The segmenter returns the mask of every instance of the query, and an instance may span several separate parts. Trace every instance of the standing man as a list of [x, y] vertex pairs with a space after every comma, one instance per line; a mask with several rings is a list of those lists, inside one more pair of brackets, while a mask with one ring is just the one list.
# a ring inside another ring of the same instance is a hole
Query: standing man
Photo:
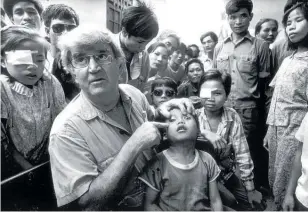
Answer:
[[[253, 17], [252, 8], [253, 10], [253, 4], [251, 0], [230, 0], [226, 5], [226, 12], [228, 16], [228, 20], [232, 33], [215, 47], [214, 56], [214, 68], [225, 71], [231, 75], [232, 79], [231, 92], [225, 105], [235, 109], [239, 115], [243, 124], [244, 130], [249, 146], [251, 154], [255, 167], [255, 179], [258, 187], [262, 184], [267, 184], [267, 164], [262, 164], [264, 159], [267, 158], [266, 153], [262, 146], [263, 140], [259, 134], [258, 124], [259, 122], [259, 110], [264, 108], [265, 103], [262, 101], [262, 107], [258, 108], [260, 96], [265, 96], [265, 86], [270, 76], [270, 52], [268, 44], [264, 41], [253, 37], [249, 34], [248, 28]], [[246, 183], [246, 190], [250, 191], [255, 189], [254, 182]], [[264, 126], [260, 126], [262, 131]]]
[[41, 26], [41, 16], [43, 9], [43, 7], [40, 1], [41, 0], [3, 0], [3, 7], [10, 20], [11, 20], [14, 25], [24, 25], [28, 27], [39, 31]]
[[[157, 19], [155, 15], [151, 9], [147, 7], [145, 3], [141, 3], [137, 6], [127, 7], [123, 13], [123, 17], [121, 21], [122, 29], [120, 33], [116, 35], [116, 40], [125, 56], [126, 62], [126, 67], [127, 71], [122, 71], [121, 75], [119, 79], [121, 83], [127, 82], [137, 88], [143, 92], [144, 86], [148, 79], [148, 75], [150, 70], [149, 57], [146, 51], [144, 51], [146, 46], [158, 33], [159, 28]], [[125, 66], [120, 69], [125, 70]]]
[[207, 71], [207, 70], [212, 68], [213, 64], [213, 56], [215, 47], [218, 41], [218, 37], [217, 36], [214, 32], [210, 31], [201, 35], [200, 40], [201, 43], [203, 48], [203, 51], [199, 57], [199, 59], [203, 62], [204, 66], [204, 70]]
[[45, 9], [42, 14], [42, 18], [44, 22], [46, 35], [48, 40], [51, 44], [50, 54], [49, 61], [50, 65], [49, 70], [52, 74], [54, 74], [61, 84], [63, 88], [65, 95], [66, 99], [68, 102], [74, 98], [80, 91], [79, 86], [75, 82], [71, 74], [63, 68], [60, 57], [60, 51], [58, 45], [58, 41], [60, 37], [75, 28], [79, 25], [79, 17], [73, 8], [63, 4], [52, 4]]

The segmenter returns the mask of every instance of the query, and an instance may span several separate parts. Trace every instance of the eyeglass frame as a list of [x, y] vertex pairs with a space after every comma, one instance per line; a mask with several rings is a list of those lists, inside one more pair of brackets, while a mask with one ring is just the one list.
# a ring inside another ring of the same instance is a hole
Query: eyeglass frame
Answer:
[[[97, 55], [93, 55], [87, 54], [89, 55], [85, 55], [85, 59], [86, 57], [88, 61], [87, 63], [88, 64], [82, 67], [78, 67], [74, 66], [73, 62], [74, 58], [73, 60], [73, 54], [70, 61], [71, 65], [75, 68], [84, 68], [88, 67], [90, 62], [90, 58], [92, 57], [98, 65], [107, 65], [111, 64], [114, 59], [115, 58], [111, 55], [109, 55], [107, 56], [106, 60], [109, 63], [102, 63], [98, 62], [96, 56], [97, 58]], [[112, 58], [109, 60], [107, 60], [108, 58]], [[79, 53], [74, 53], [77, 54]]]
[[[165, 96], [169, 97], [173, 97], [177, 94], [176, 93], [173, 89], [172, 91], [170, 90], [162, 91], [164, 90], [156, 90], [154, 89], [152, 93], [152, 95], [156, 96], [157, 97], [161, 97], [163, 94], [164, 92]], [[153, 93], [155, 93], [155, 91], [160, 91], [161, 93], [161, 95], [157, 95]], [[168, 92], [172, 93], [172, 96], [167, 95], [167, 92], [170, 93]]]
[[[65, 31], [63, 30], [60, 32], [55, 32], [54, 28], [53, 27], [57, 25], [63, 25], [66, 31], [68, 31], [68, 32], [76, 28], [78, 26], [75, 24], [67, 24], [61, 23], [57, 23], [55, 24], [51, 26], [50, 25], [50, 29], [54, 32], [53, 33], [57, 34], [61, 34]], [[73, 26], [75, 27], [69, 30], [68, 29], [67, 27], [69, 26]]]

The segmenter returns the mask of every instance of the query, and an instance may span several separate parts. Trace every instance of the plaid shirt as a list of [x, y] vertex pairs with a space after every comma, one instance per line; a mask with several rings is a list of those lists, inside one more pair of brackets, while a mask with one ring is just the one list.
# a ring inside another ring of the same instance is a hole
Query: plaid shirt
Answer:
[[[245, 136], [243, 127], [239, 116], [233, 108], [224, 107], [222, 117], [220, 122], [216, 133], [227, 141], [226, 147], [220, 155], [216, 155], [217, 161], [222, 171], [222, 179], [223, 183], [227, 181], [235, 172], [236, 168], [236, 165], [238, 165], [243, 183], [247, 190], [248, 191], [254, 190], [254, 186], [253, 177], [254, 179], [253, 171], [254, 167], [253, 162], [251, 158], [249, 149], [247, 141]], [[203, 108], [200, 109], [196, 110], [198, 116], [200, 127], [200, 131], [205, 130], [212, 131]], [[228, 161], [228, 166], [226, 166], [226, 161]]]

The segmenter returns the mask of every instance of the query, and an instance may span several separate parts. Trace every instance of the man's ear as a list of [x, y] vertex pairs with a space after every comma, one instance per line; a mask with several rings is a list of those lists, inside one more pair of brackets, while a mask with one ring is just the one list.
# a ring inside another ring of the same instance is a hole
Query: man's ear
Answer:
[[250, 22], [253, 18], [254, 14], [251, 12], [250, 15]]
[[45, 31], [48, 38], [51, 36], [49, 36], [50, 30], [50, 28], [46, 27], [45, 26]]
[[124, 37], [128, 37], [128, 33], [124, 27], [122, 27], [122, 33]]

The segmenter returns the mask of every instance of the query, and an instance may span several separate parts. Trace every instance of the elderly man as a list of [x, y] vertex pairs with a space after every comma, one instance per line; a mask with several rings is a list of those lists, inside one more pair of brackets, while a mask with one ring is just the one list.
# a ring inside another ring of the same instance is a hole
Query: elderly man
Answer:
[[40, 1], [41, 0], [3, 0], [3, 6], [6, 13], [14, 25], [23, 25], [28, 26], [28, 27], [39, 31], [41, 26], [41, 16], [43, 9], [43, 7]]
[[81, 89], [81, 93], [73, 99], [56, 119], [51, 130], [49, 151], [50, 155], [52, 175], [58, 206], [78, 206], [73, 209], [100, 210], [141, 210], [143, 195], [143, 186], [137, 179], [139, 173], [153, 154], [151, 146], [159, 144], [161, 138], [158, 128], [167, 128], [165, 123], [148, 122], [148, 119], [164, 114], [169, 116], [168, 109], [176, 105], [184, 112], [192, 112], [192, 104], [186, 99], [179, 99], [164, 103], [157, 111], [150, 107], [144, 95], [136, 88], [127, 84], [117, 84], [121, 72], [120, 68], [125, 62], [119, 49], [106, 31], [98, 30], [98, 27], [92, 28], [80, 26], [60, 37], [60, 46], [63, 64], [75, 77]]

